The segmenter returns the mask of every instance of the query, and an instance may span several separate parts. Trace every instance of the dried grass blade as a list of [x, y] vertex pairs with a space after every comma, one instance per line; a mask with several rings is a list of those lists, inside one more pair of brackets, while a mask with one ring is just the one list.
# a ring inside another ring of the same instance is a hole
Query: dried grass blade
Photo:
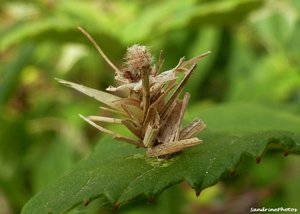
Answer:
[[121, 105], [121, 106], [125, 112], [129, 115], [129, 117], [135, 121], [139, 124], [141, 124], [143, 121], [143, 110], [142, 110], [139, 108], [135, 106], [123, 105]]
[[181, 66], [184, 67], [189, 66], [193, 64], [197, 63], [205, 57], [211, 53], [211, 51], [207, 51], [207, 52], [195, 57], [194, 57], [191, 59], [184, 62], [183, 62]]
[[[151, 124], [156, 123], [153, 121], [160, 121], [160, 119], [157, 109], [155, 107], [151, 107], [147, 113], [146, 117], [143, 123], [143, 125], [144, 129], [147, 129], [145, 128], [149, 125], [147, 124], [153, 123]], [[143, 133], [145, 133], [145, 130], [144, 131], [143, 129]]]
[[122, 120], [120, 119], [112, 118], [108, 117], [96, 116], [88, 116], [87, 118], [92, 121], [103, 122], [117, 124], [122, 124]]
[[184, 114], [188, 103], [190, 98], [190, 94], [189, 93], [185, 93], [184, 97], [182, 101], [181, 107], [178, 117], [177, 121], [174, 123], [173, 136], [174, 134], [173, 141], [177, 141], [179, 140], [180, 132], [180, 128], [181, 128], [180, 126], [183, 119]]
[[143, 121], [146, 117], [146, 115], [148, 111], [150, 103], [150, 91], [149, 74], [149, 68], [146, 68], [142, 69], [142, 79], [143, 95]]
[[179, 141], [180, 131], [180, 127], [184, 114], [186, 108], [190, 97], [189, 93], [186, 93], [182, 101], [180, 102], [176, 102], [176, 104], [173, 109], [168, 111], [168, 115], [165, 115], [166, 117], [162, 119], [161, 123], [162, 125], [158, 138], [159, 142]]
[[147, 155], [151, 157], [157, 157], [170, 154], [181, 151], [189, 147], [191, 147], [199, 144], [203, 142], [197, 138], [191, 138], [189, 139], [181, 140], [179, 141], [166, 143], [160, 144], [151, 148], [148, 148], [147, 151]]
[[149, 124], [146, 129], [145, 134], [143, 141], [144, 146], [148, 148], [153, 146], [154, 145], [154, 141], [156, 138], [158, 134], [159, 129], [151, 124]]
[[206, 126], [203, 121], [199, 120], [201, 119], [196, 118], [191, 122], [184, 128], [180, 131], [180, 140], [191, 138], [196, 136], [202, 131], [206, 128]]
[[164, 127], [168, 121], [169, 116], [172, 114], [173, 114], [173, 110], [177, 105], [177, 101], [175, 100], [169, 108], [164, 115], [160, 116], [161, 118], [161, 126]]
[[131, 144], [133, 144], [137, 146], [141, 146], [141, 143], [138, 141], [134, 139], [124, 136], [120, 134], [107, 129], [102, 127], [103, 126], [100, 126], [89, 119], [81, 115], [79, 115], [80, 117], [94, 127], [103, 132], [109, 134], [113, 136], [113, 138], [121, 140]]
[[144, 147], [143, 143], [139, 140], [135, 140], [130, 138], [119, 135], [115, 135], [117, 136], [113, 136], [113, 138], [119, 141], [125, 142], [131, 144], [135, 145], [137, 147]]
[[170, 107], [175, 100], [177, 99], [183, 88], [185, 84], [186, 84], [192, 73], [195, 69], [196, 68], [196, 64], [193, 64], [193, 65], [190, 69], [189, 71], [182, 80], [177, 87], [171, 97], [166, 104], [163, 109], [161, 113], [161, 115], [167, 114], [166, 113], [166, 112]]
[[161, 85], [163, 83], [173, 80], [177, 78], [175, 73], [174, 70], [175, 69], [173, 69], [165, 71], [158, 75], [154, 78], [151, 79], [151, 82], [155, 84]]
[[134, 121], [130, 120], [122, 120], [122, 124], [124, 124], [128, 129], [129, 130], [136, 136], [141, 139], [142, 139], [143, 135], [142, 137], [142, 127], [135, 123]]
[[103, 58], [111, 67], [116, 73], [120, 73], [120, 71], [109, 59], [98, 45], [89, 33], [82, 28], [80, 27], [77, 28], [91, 41], [91, 42]]
[[150, 108], [153, 107], [157, 108], [158, 110], [158, 106], [164, 101], [164, 98], [168, 96], [171, 91], [172, 91], [176, 84], [175, 81], [174, 83], [169, 86], [171, 87], [168, 87], [166, 91], [161, 94], [151, 105]]
[[174, 69], [172, 70], [177, 71], [179, 68], [184, 67], [182, 66], [185, 61], [185, 57], [184, 57], [180, 58], [180, 59], [178, 63]]
[[118, 100], [117, 100], [113, 102], [114, 104], [119, 105], [128, 105], [140, 107], [140, 100], [132, 98], [123, 98]]
[[102, 110], [112, 113], [118, 114], [124, 116], [128, 117], [129, 115], [125, 112], [123, 112], [112, 109], [100, 106], [99, 108]]
[[137, 91], [141, 89], [142, 87], [142, 82], [140, 81], [141, 82], [129, 83], [123, 84], [117, 87], [111, 86], [110, 85], [107, 89], [106, 87], [106, 91], [114, 92], [123, 90], [127, 90], [128, 89]]
[[178, 102], [178, 100], [175, 104], [174, 108], [169, 112], [169, 116], [165, 119], [167, 120], [162, 120], [162, 126], [159, 133], [158, 137], [158, 141], [161, 142], [168, 142], [177, 141], [179, 136], [178, 131], [179, 133], [180, 125], [179, 123], [180, 119], [180, 114], [182, 107], [182, 102]]
[[155, 77], [159, 72], [160, 74], [160, 71], [164, 62], [163, 55], [163, 51], [162, 50], [160, 51], [159, 60], [157, 66], [155, 70], [154, 75]]
[[155, 141], [156, 138], [157, 140], [157, 136], [159, 132], [160, 126], [160, 118], [158, 113], [156, 109], [154, 108], [150, 108], [145, 121], [144, 128], [146, 125], [146, 128], [144, 132], [143, 131], [144, 135], [143, 144], [147, 147], [151, 147], [154, 145]]
[[114, 103], [114, 101], [121, 99], [121, 98], [111, 94], [94, 89], [78, 84], [60, 79], [56, 78], [55, 78], [57, 81], [80, 92], [89, 96], [119, 111], [124, 112], [122, 108]]
[[174, 72], [175, 71], [169, 70], [162, 73], [154, 78], [150, 78], [151, 87], [150, 89], [150, 93], [152, 94], [158, 91], [165, 86], [168, 82], [171, 83], [174, 81], [176, 81], [177, 78]]

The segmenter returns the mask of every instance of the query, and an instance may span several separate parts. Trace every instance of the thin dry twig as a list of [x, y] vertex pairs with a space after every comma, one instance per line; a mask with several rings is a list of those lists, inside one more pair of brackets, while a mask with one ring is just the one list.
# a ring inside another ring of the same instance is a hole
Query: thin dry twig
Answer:
[[110, 66], [115, 72], [120, 72], [120, 71], [109, 59], [98, 45], [88, 32], [83, 29], [84, 28], [78, 27], [79, 30], [87, 37], [97, 50], [103, 58]]

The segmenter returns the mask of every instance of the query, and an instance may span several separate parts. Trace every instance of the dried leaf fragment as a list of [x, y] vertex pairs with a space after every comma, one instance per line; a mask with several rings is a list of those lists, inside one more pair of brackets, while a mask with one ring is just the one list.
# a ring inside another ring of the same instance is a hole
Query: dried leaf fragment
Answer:
[[178, 141], [165, 143], [161, 144], [158, 145], [147, 149], [147, 155], [151, 157], [158, 157], [175, 153], [183, 150], [189, 147], [191, 147], [202, 143], [202, 140], [200, 140], [197, 138], [189, 138], [191, 139], [186, 139]]
[[121, 99], [121, 98], [111, 94], [101, 91], [94, 89], [78, 84], [60, 79], [56, 78], [57, 81], [69, 87], [73, 88], [78, 91], [87, 95], [113, 108], [122, 112], [123, 112], [122, 108], [119, 106], [114, 104], [116, 101]]

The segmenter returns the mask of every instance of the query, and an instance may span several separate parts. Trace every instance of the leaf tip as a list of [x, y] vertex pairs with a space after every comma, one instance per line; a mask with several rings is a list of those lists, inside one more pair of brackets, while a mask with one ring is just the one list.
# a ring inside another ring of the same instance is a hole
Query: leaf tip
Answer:
[[232, 177], [236, 175], [236, 170], [235, 169], [231, 169], [230, 171], [229, 169], [229, 175], [232, 176]]
[[83, 203], [84, 207], [87, 207], [91, 201], [91, 199], [89, 198], [87, 198], [83, 200]]
[[77, 115], [84, 120], [88, 119], [87, 118], [80, 114]]
[[65, 80], [63, 80], [59, 78], [55, 77], [54, 80], [59, 81], [57, 82], [61, 83]]
[[201, 193], [201, 190], [199, 189], [195, 189], [196, 198], [197, 197], [199, 197]]
[[156, 198], [153, 196], [149, 196], [148, 195], [147, 200], [149, 204], [153, 204], [155, 202]]
[[256, 164], [259, 164], [261, 161], [261, 156], [257, 156], [256, 159]]
[[118, 210], [120, 208], [121, 204], [120, 202], [115, 202], [113, 206], [114, 211], [115, 210]]

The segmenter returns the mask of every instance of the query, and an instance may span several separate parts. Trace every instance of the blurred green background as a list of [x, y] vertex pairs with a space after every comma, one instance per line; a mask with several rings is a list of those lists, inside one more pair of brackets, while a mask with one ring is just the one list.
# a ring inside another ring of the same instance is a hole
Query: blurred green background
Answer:
[[[0, 194], [0, 214], [19, 213], [23, 205], [35, 194], [68, 170], [79, 160], [87, 156], [102, 135], [79, 118], [78, 113], [85, 115], [99, 113], [98, 102], [58, 84], [53, 78], [57, 77], [102, 90], [113, 83], [114, 73], [99, 56], [87, 39], [77, 29], [78, 25], [85, 28], [94, 38], [113, 62], [118, 66], [122, 65], [123, 57], [127, 47], [136, 43], [148, 46], [157, 60], [160, 49], [164, 50], [165, 62], [163, 69], [174, 67], [182, 56], [189, 58], [209, 50], [213, 53], [200, 63], [186, 90], [192, 94], [190, 106], [209, 106], [227, 102], [250, 102], [259, 103], [300, 114], [300, 16], [300, 0], [192, 0], [178, 1], [164, 0], [126, 1], [90, 0], [86, 1], [72, 0], [59, 1], [53, 0], [20, 1], [2, 0], [0, 4]], [[122, 208], [119, 213], [225, 213], [235, 207], [239, 214], [247, 207], [299, 207], [300, 175], [299, 158], [294, 156], [286, 158], [281, 154], [271, 154], [267, 153], [259, 165], [252, 160], [245, 158], [236, 175], [204, 191], [199, 198], [184, 184], [172, 188], [164, 192], [158, 200], [151, 205], [138, 201]], [[106, 206], [101, 208], [101, 200], [85, 208], [81, 207], [73, 213], [116, 213]]]

